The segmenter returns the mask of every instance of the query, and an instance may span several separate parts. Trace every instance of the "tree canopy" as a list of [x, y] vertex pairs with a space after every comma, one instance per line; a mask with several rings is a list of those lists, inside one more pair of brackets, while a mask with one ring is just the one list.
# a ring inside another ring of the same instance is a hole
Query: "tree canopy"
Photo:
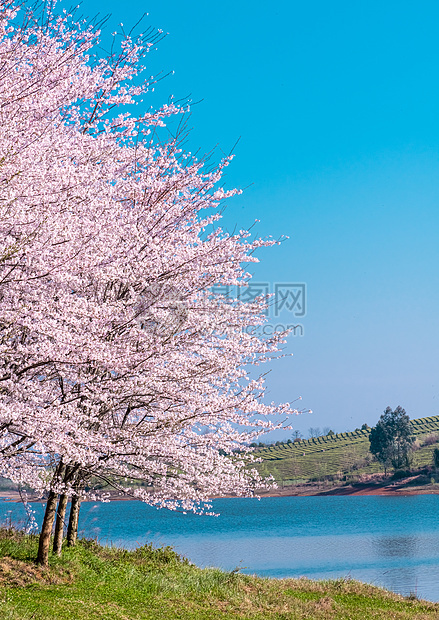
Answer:
[[114, 48], [105, 58], [96, 54], [99, 30], [50, 4], [27, 8], [14, 0], [0, 0], [0, 186], [0, 475], [50, 495], [52, 508], [58, 494], [97, 497], [97, 491], [87, 490], [82, 482], [92, 477], [157, 507], [199, 511], [212, 495], [231, 493], [247, 496], [264, 483], [254, 468], [246, 467], [253, 459], [249, 445], [260, 433], [280, 427], [276, 415], [284, 419], [295, 410], [287, 403], [279, 405], [264, 403], [264, 376], [250, 375], [250, 369], [276, 357], [287, 332], [263, 338], [247, 328], [264, 323], [265, 297], [246, 303], [215, 291], [213, 287], [247, 287], [250, 277], [245, 264], [257, 262], [256, 249], [276, 243], [272, 240], [251, 239], [246, 229], [230, 235], [219, 226], [219, 205], [239, 192], [218, 186], [230, 158], [223, 159], [216, 167], [183, 151], [184, 119], [175, 132], [165, 130], [169, 120], [183, 118], [186, 109], [170, 103], [134, 117], [133, 106], [152, 89], [155, 79], [139, 80], [148, 51], [161, 35], [150, 30], [138, 37], [124, 34], [115, 36]]
[[398, 469], [410, 466], [410, 453], [414, 439], [409, 417], [405, 410], [399, 405], [394, 411], [388, 406], [373, 429], [371, 429], [369, 436], [370, 446], [370, 451], [385, 468], [391, 465], [394, 469]]

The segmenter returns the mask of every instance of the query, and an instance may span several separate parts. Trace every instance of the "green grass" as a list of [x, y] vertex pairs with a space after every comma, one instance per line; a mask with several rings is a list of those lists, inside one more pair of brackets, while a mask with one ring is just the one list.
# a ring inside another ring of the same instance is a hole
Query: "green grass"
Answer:
[[352, 620], [379, 619], [439, 618], [439, 605], [411, 598], [405, 598], [378, 588], [348, 579], [325, 581], [313, 581], [306, 579], [264, 579], [216, 569], [200, 569], [181, 558], [171, 548], [155, 549], [148, 545], [131, 552], [115, 548], [103, 547], [92, 541], [81, 540], [75, 549], [65, 549], [61, 558], [51, 558], [49, 570], [40, 569], [33, 562], [36, 553], [37, 539], [12, 530], [2, 529], [0, 533], [0, 618], [11, 620], [135, 620], [202, 620], [235, 618], [261, 620], [316, 620], [328, 618]]
[[[311, 480], [322, 480], [329, 477], [343, 478], [381, 472], [382, 468], [380, 464], [372, 460], [369, 449], [368, 431], [363, 430], [319, 437], [294, 443], [285, 443], [281, 445], [256, 450], [256, 455], [264, 460], [258, 468], [263, 475], [273, 475], [276, 481], [293, 482], [305, 482]], [[434, 449], [439, 444], [423, 445], [426, 437], [436, 435], [439, 440], [439, 416], [411, 420], [413, 432], [417, 440], [417, 449], [413, 453], [413, 461], [412, 466], [415, 470], [432, 464], [432, 454]]]

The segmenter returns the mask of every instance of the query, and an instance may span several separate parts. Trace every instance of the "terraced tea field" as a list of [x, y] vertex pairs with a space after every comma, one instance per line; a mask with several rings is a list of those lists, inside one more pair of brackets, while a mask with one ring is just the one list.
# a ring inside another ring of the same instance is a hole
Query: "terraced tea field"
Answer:
[[[369, 451], [369, 430], [358, 430], [357, 431], [328, 435], [292, 443], [284, 443], [280, 445], [257, 449], [256, 454], [264, 460], [258, 468], [265, 475], [272, 474], [278, 482], [290, 483], [323, 479], [328, 476], [343, 477], [379, 472], [383, 470], [380, 464], [373, 461]], [[411, 420], [413, 432], [417, 440], [416, 445], [417, 449], [413, 452], [413, 468], [431, 464], [433, 449], [439, 445], [439, 416], [418, 419]]]

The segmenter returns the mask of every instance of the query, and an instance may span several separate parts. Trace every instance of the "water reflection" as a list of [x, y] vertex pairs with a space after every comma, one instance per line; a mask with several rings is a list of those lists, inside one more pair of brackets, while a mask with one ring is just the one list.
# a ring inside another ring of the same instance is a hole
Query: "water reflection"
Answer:
[[[391, 590], [396, 591], [404, 595], [417, 594], [418, 588], [418, 570], [416, 565], [407, 564], [407, 559], [415, 559], [419, 555], [421, 540], [415, 535], [397, 535], [393, 536], [381, 536], [373, 537], [372, 542], [372, 547], [377, 557], [384, 560], [390, 559], [395, 561], [399, 565], [387, 568], [387, 570], [377, 570], [377, 581], [385, 587]], [[405, 565], [400, 565], [402, 561]]]
[[373, 547], [377, 555], [384, 558], [401, 557], [414, 557], [417, 553], [417, 537], [413, 535], [407, 535], [403, 536], [399, 535], [400, 536], [390, 536], [374, 537], [372, 540]]
[[382, 572], [382, 576], [379, 578], [379, 582], [386, 588], [390, 590], [395, 591], [407, 596], [407, 595], [414, 594], [418, 595], [418, 585], [419, 579], [417, 567], [412, 566], [408, 567], [400, 567], [392, 568]]

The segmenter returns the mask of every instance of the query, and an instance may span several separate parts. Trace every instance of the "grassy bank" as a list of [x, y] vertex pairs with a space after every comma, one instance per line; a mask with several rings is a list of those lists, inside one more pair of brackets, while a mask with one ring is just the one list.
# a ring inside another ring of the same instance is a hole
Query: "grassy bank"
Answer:
[[51, 558], [49, 570], [38, 568], [33, 562], [36, 552], [36, 537], [4, 529], [0, 531], [0, 618], [11, 620], [65, 620], [71, 618], [78, 620], [147, 620], [198, 620], [240, 618], [245, 619], [346, 619], [359, 620], [372, 619], [439, 618], [439, 605], [410, 598], [404, 598], [381, 589], [350, 580], [321, 581], [316, 582], [305, 579], [263, 579], [215, 569], [199, 569], [180, 557], [169, 548], [155, 550], [147, 545], [132, 552], [100, 546], [96, 543], [82, 540], [75, 549], [65, 549], [62, 558]]

